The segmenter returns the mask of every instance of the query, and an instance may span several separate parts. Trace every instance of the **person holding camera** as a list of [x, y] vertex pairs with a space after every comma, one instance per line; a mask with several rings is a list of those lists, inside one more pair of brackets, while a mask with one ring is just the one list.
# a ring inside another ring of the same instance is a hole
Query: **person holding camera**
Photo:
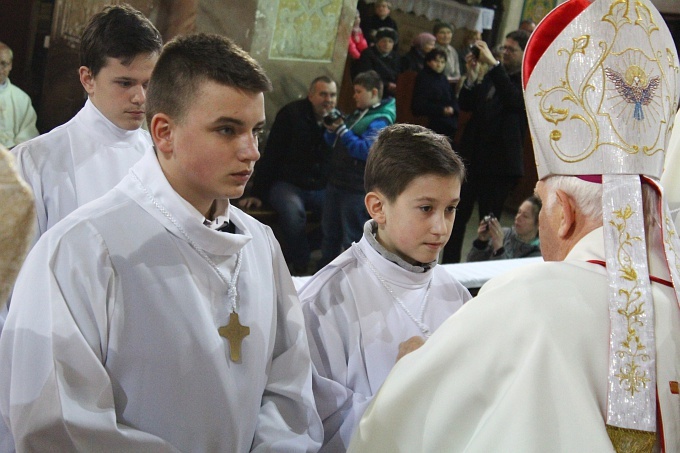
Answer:
[[[476, 201], [479, 206], [480, 218], [491, 211], [500, 219], [506, 198], [523, 174], [523, 147], [527, 130], [527, 117], [521, 82], [521, 63], [529, 36], [525, 31], [518, 30], [508, 34], [505, 39], [501, 61], [497, 61], [485, 41], [478, 41], [474, 44], [479, 51], [479, 58], [471, 52], [466, 56], [467, 74], [459, 94], [458, 100], [461, 110], [471, 112], [470, 118], [463, 132], [458, 150], [464, 159], [469, 172], [461, 193], [461, 202], [458, 206], [457, 219], [449, 242], [444, 250], [443, 263], [459, 263], [467, 223], [472, 215]], [[488, 65], [488, 71], [484, 72], [480, 65]]]
[[277, 114], [268, 137], [262, 157], [256, 165], [251, 196], [243, 198], [237, 203], [240, 208], [259, 208], [265, 199], [277, 214], [283, 253], [293, 275], [307, 275], [312, 247], [306, 233], [307, 218], [306, 211], [310, 211], [314, 217], [320, 218], [330, 164], [331, 150], [324, 140], [323, 117], [335, 108], [337, 95], [337, 84], [327, 76], [319, 76], [312, 81], [306, 98], [294, 101], [284, 106]]
[[415, 81], [411, 108], [414, 115], [428, 117], [428, 128], [438, 133], [446, 136], [453, 140], [457, 129], [458, 115], [459, 109], [454, 90], [444, 73], [447, 58], [446, 51], [436, 48], [428, 52], [425, 57], [425, 66], [418, 74]]
[[364, 172], [369, 150], [376, 139], [379, 131], [394, 123], [396, 118], [396, 106], [395, 99], [391, 97], [382, 99], [383, 83], [378, 72], [371, 70], [359, 74], [353, 79], [354, 97], [357, 109], [345, 119], [338, 111], [331, 112], [324, 120], [325, 128], [324, 139], [332, 148], [331, 168], [327, 187], [322, 215], [322, 254], [318, 267], [320, 269], [330, 262], [355, 241], [360, 240], [363, 234], [363, 225], [369, 218], [364, 202]]
[[533, 195], [525, 200], [520, 206], [514, 220], [513, 226], [509, 228], [502, 227], [500, 223], [492, 212], [481, 220], [477, 231], [479, 236], [474, 242], [467, 256], [467, 262], [542, 256], [538, 233], [538, 219], [542, 204], [540, 199]]

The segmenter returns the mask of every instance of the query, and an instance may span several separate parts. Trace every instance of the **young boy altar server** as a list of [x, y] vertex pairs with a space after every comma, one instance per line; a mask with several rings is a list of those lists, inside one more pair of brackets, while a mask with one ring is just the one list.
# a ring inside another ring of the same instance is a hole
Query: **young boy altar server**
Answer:
[[345, 451], [351, 435], [363, 412], [397, 360], [407, 352], [423, 343], [442, 323], [471, 297], [467, 290], [437, 263], [438, 254], [450, 236], [464, 173], [463, 163], [451, 148], [447, 138], [420, 126], [399, 124], [383, 129], [369, 153], [365, 171], [366, 207], [372, 219], [365, 224], [363, 237], [312, 278], [300, 292], [312, 357], [318, 374], [314, 379], [314, 390], [317, 406], [325, 431], [323, 451]]
[[301, 309], [281, 251], [270, 229], [229, 204], [228, 199], [240, 197], [258, 159], [258, 136], [265, 124], [264, 95], [272, 86], [257, 62], [226, 38], [215, 35], [190, 35], [169, 43], [160, 55], [149, 85], [147, 117], [155, 144], [112, 191], [76, 211], [42, 236], [31, 252], [16, 284], [9, 317], [0, 341], [0, 412], [11, 430], [17, 450], [186, 452], [317, 451], [322, 439], [322, 425], [315, 410], [311, 384], [311, 364]]
[[38, 237], [78, 207], [103, 195], [117, 184], [142, 156], [151, 143], [150, 135], [141, 128], [145, 118], [147, 85], [152, 71], [162, 47], [161, 36], [151, 22], [140, 12], [127, 5], [108, 6], [91, 18], [81, 35], [79, 78], [88, 96], [85, 106], [68, 122], [41, 136], [18, 145], [12, 151], [16, 158], [19, 172], [34, 191], [38, 224]]

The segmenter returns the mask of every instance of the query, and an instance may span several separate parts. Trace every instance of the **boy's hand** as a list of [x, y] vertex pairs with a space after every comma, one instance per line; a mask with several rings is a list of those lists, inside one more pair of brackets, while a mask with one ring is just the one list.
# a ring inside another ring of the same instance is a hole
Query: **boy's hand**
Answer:
[[329, 132], [334, 133], [340, 126], [344, 124], [344, 119], [340, 118], [333, 123], [329, 125], [329, 124], [324, 123], [324, 125]]
[[404, 356], [416, 350], [425, 344], [425, 339], [420, 336], [414, 336], [399, 344], [399, 348], [397, 357], [395, 362], [400, 360]]

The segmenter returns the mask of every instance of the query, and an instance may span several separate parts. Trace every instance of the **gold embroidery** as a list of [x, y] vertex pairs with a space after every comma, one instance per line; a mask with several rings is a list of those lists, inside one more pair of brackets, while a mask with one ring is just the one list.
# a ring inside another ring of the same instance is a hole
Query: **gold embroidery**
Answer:
[[633, 264], [633, 260], [628, 250], [633, 247], [633, 241], [641, 241], [640, 236], [631, 236], [628, 230], [628, 221], [634, 213], [629, 204], [624, 209], [614, 210], [614, 217], [620, 221], [611, 220], [609, 224], [617, 228], [619, 245], [617, 252], [617, 257], [619, 268], [620, 278], [625, 281], [621, 283], [618, 295], [625, 298], [624, 308], [617, 309], [617, 313], [626, 319], [627, 331], [626, 340], [619, 344], [620, 349], [616, 350], [616, 354], [622, 361], [619, 373], [615, 375], [619, 380], [620, 385], [633, 396], [648, 384], [651, 380], [646, 371], [640, 369], [639, 361], [645, 362], [650, 359], [646, 346], [640, 341], [638, 329], [644, 327], [644, 302], [641, 291], [638, 285], [638, 276]]
[[[571, 49], [563, 47], [556, 50], [556, 56], [566, 58], [564, 75], [560, 77], [556, 85], [550, 88], [540, 85], [534, 95], [540, 98], [539, 110], [544, 120], [555, 125], [552, 129], [547, 128], [551, 148], [556, 157], [567, 163], [576, 163], [587, 159], [596, 151], [604, 147], [616, 149], [629, 154], [642, 153], [648, 157], [664, 151], [666, 122], [662, 120], [676, 110], [677, 100], [670, 97], [666, 91], [670, 83], [666, 71], [678, 73], [680, 69], [675, 66], [673, 50], [666, 48], [666, 56], [662, 51], [648, 52], [653, 48], [651, 34], [660, 31], [649, 8], [636, 0], [614, 0], [601, 20], [614, 28], [612, 42], [596, 41], [592, 35], [583, 35], [572, 38]], [[624, 47], [620, 44], [631, 31], [622, 27], [640, 27], [649, 42], [639, 42], [639, 48]], [[570, 141], [559, 141], [568, 127], [571, 134], [579, 134], [587, 144], [581, 142], [573, 149], [569, 149]], [[584, 58], [593, 62], [587, 73], [573, 70], [571, 66], [582, 67]], [[600, 138], [600, 128], [613, 132], [611, 138]], [[639, 142], [641, 137], [645, 137], [643, 142]]]
[[652, 450], [656, 441], [656, 433], [652, 432], [629, 429], [606, 425], [607, 432], [614, 448], [617, 453], [650, 453]]

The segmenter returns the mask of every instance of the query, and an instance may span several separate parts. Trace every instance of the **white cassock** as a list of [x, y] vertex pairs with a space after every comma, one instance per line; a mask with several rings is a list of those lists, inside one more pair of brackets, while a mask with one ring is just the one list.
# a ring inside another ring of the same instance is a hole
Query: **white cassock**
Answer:
[[[444, 323], [423, 347], [400, 360], [361, 420], [350, 448], [350, 452], [455, 452], [478, 453], [614, 452], [605, 427], [608, 375], [609, 332], [608, 291], [606, 269], [587, 260], [604, 260], [602, 227], [582, 239], [562, 262], [546, 262], [520, 268], [493, 279], [484, 285], [479, 295]], [[680, 309], [671, 288], [653, 282], [657, 359], [657, 385], [667, 453], [680, 451], [680, 395], [672, 393], [671, 383], [680, 380]], [[654, 259], [649, 274], [669, 280], [666, 264]]]
[[664, 189], [664, 198], [672, 212], [676, 227], [680, 227], [680, 110], [675, 117], [674, 127], [672, 131], [670, 139], [666, 148], [666, 159], [664, 163], [664, 171], [660, 179], [661, 184]]
[[106, 118], [88, 99], [85, 105], [71, 120], [47, 133], [16, 147], [12, 151], [16, 158], [18, 170], [34, 192], [38, 225], [38, 237], [77, 208], [103, 195], [115, 186], [152, 145], [150, 135], [142, 128], [130, 131], [119, 128]]
[[23, 91], [19, 88], [11, 84], [8, 78], [5, 85], [0, 87], [0, 144], [8, 148], [11, 148], [39, 135], [36, 126], [37, 115], [32, 105], [30, 97]]
[[366, 408], [394, 365], [398, 354], [399, 344], [414, 336], [423, 336], [421, 330], [392, 297], [366, 262], [365, 256], [411, 313], [418, 318], [430, 278], [432, 282], [422, 321], [433, 331], [471, 297], [468, 291], [441, 266], [436, 266], [424, 273], [416, 273], [405, 269], [381, 256], [364, 237], [312, 278], [300, 291], [312, 358], [318, 375], [314, 375], [314, 393], [318, 411], [324, 425], [324, 445], [321, 451], [346, 451], [353, 431]]
[[[78, 210], [42, 237], [29, 255], [15, 286], [11, 309], [0, 342], [0, 413], [11, 430], [18, 450], [68, 451], [177, 452], [317, 451], [322, 439], [322, 427], [314, 406], [311, 382], [311, 363], [299, 301], [279, 247], [270, 229], [232, 206], [227, 211], [239, 234], [222, 233], [203, 226], [202, 216], [170, 187], [151, 149], [118, 186], [103, 197]], [[242, 266], [237, 280], [240, 323], [251, 328], [242, 345], [241, 364], [230, 361], [228, 341], [218, 334], [218, 328], [228, 323], [231, 309], [226, 286], [212, 266], [190, 244], [182, 230], [231, 281], [238, 251], [242, 251]], [[158, 206], [170, 212], [173, 220], [167, 219]]]

